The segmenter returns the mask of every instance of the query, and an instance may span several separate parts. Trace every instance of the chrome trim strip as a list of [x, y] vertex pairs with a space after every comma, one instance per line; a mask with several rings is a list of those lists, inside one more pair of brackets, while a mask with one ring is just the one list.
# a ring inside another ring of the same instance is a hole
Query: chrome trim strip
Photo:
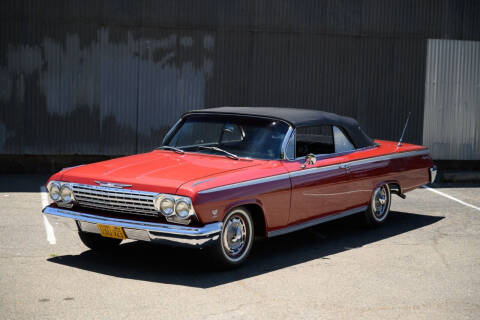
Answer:
[[338, 169], [342, 169], [343, 162], [342, 164], [337, 164], [328, 166], [320, 167], [314, 167], [301, 170], [292, 172], [290, 173], [291, 177], [296, 177], [306, 175], [313, 173], [317, 173], [335, 170]]
[[341, 168], [347, 169], [351, 169], [352, 166], [382, 161], [389, 160], [406, 157], [416, 156], [420, 155], [429, 154], [429, 150], [422, 150], [418, 151], [414, 151], [395, 154], [392, 154], [381, 156], [372, 157], [363, 159], [355, 160], [334, 165], [322, 167], [314, 167], [298, 171], [292, 172], [290, 176], [294, 177], [306, 175], [315, 172], [323, 172], [337, 169]]
[[338, 219], [351, 215], [367, 210], [367, 206], [360, 206], [362, 207], [355, 208], [338, 213], [322, 217], [302, 223], [290, 226], [280, 229], [268, 232], [268, 238], [278, 236], [296, 231], [314, 226], [319, 224]]
[[296, 177], [318, 172], [324, 172], [334, 170], [341, 168], [346, 165], [348, 166], [357, 165], [375, 162], [400, 158], [420, 155], [429, 154], [429, 149], [423, 150], [406, 152], [373, 157], [346, 162], [341, 163], [333, 165], [321, 167], [314, 167], [293, 172], [251, 180], [213, 188], [200, 191], [199, 194], [205, 194], [214, 192], [227, 190], [239, 187], [241, 187], [279, 180], [288, 177]]
[[287, 178], [287, 180], [290, 176], [290, 174], [286, 173], [284, 174], [276, 175], [257, 179], [251, 180], [246, 181], [232, 184], [213, 188], [200, 191], [199, 194], [207, 194], [209, 193], [223, 191], [235, 188], [239, 188], [241, 187], [254, 185], [264, 183], [276, 181], [281, 180]]
[[[53, 222], [59, 222], [54, 225], [65, 224], [69, 223], [73, 225], [77, 221], [95, 224], [103, 224], [125, 228], [126, 235], [138, 233], [142, 231], [147, 233], [151, 242], [158, 242], [193, 247], [201, 247], [213, 241], [218, 240], [223, 224], [219, 222], [208, 224], [202, 227], [191, 227], [179, 225], [173, 225], [158, 223], [121, 219], [101, 216], [47, 206], [42, 211]], [[143, 235], [141, 239], [132, 238], [138, 240], [146, 239]], [[96, 230], [88, 229], [91, 232]], [[80, 222], [77, 226], [82, 224]]]
[[191, 185], [194, 186], [210, 181], [217, 179], [215, 178], [211, 178], [209, 179], [201, 180], [196, 182]]
[[387, 155], [375, 157], [373, 159], [375, 160], [372, 160], [372, 158], [361, 159], [348, 162], [347, 164], [352, 165], [359, 165], [367, 163], [380, 161], [396, 159], [399, 158], [416, 156], [429, 154], [429, 150], [427, 148], [426, 150], [412, 151]]
[[124, 184], [109, 182], [107, 182], [95, 180], [94, 182], [101, 186], [106, 187], [115, 188], [119, 188], [132, 187], [132, 185], [130, 184]]

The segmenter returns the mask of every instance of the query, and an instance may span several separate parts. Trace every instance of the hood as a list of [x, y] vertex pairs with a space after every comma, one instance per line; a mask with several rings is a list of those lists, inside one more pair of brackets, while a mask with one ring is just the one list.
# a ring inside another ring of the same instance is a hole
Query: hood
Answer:
[[164, 150], [156, 150], [149, 153], [134, 155], [86, 165], [71, 168], [61, 172], [61, 180], [85, 184], [98, 185], [95, 181], [110, 182], [131, 185], [128, 189], [132, 189], [156, 192], [175, 194], [178, 188], [184, 183], [222, 173], [259, 165], [263, 161], [259, 160], [242, 159], [236, 160], [222, 156], [194, 153], [180, 154]]

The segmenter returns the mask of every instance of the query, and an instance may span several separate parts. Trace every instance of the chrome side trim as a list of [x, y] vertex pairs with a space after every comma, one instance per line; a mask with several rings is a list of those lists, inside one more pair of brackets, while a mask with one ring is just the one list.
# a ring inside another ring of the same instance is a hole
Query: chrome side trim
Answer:
[[363, 159], [355, 160], [334, 165], [322, 167], [316, 167], [310, 168], [303, 170], [292, 172], [291, 175], [293, 177], [301, 176], [313, 173], [322, 172], [333, 170], [341, 168], [350, 168], [353, 166], [382, 161], [390, 160], [399, 158], [417, 156], [422, 155], [429, 154], [429, 150], [422, 150], [418, 151], [413, 151], [395, 154], [391, 154], [387, 155], [374, 157]]
[[412, 151], [400, 153], [392, 154], [370, 158], [356, 160], [348, 162], [349, 166], [355, 165], [359, 165], [368, 163], [373, 162], [388, 160], [396, 159], [405, 157], [409, 157], [429, 154], [429, 150], [427, 148], [426, 150]]
[[292, 172], [290, 173], [291, 177], [296, 177], [310, 174], [323, 172], [330, 171], [343, 168], [344, 164], [343, 163], [341, 164], [337, 164], [328, 166], [320, 167], [314, 167], [301, 170]]
[[283, 179], [287, 177], [296, 177], [319, 172], [324, 172], [339, 169], [346, 165], [351, 166], [388, 160], [400, 158], [420, 155], [429, 154], [428, 148], [425, 150], [413, 151], [374, 157], [346, 162], [328, 166], [320, 167], [314, 167], [289, 173], [272, 176], [256, 179], [246, 181], [222, 186], [204, 190], [199, 192], [199, 194], [204, 194], [214, 192], [227, 190], [235, 188], [264, 183]]
[[241, 187], [254, 185], [264, 183], [276, 181], [284, 179], [288, 179], [291, 175], [287, 173], [284, 174], [276, 175], [263, 178], [256, 179], [232, 184], [213, 188], [204, 190], [199, 192], [199, 194], [205, 194], [227, 190], [235, 188], [239, 188]]
[[280, 229], [268, 232], [268, 238], [278, 236], [296, 231], [314, 226], [319, 224], [338, 219], [351, 215], [367, 210], [367, 206], [360, 206], [362, 207], [355, 208], [341, 212], [336, 214], [332, 214], [324, 217], [322, 217], [302, 223], [290, 226]]
[[191, 227], [179, 225], [175, 225], [114, 218], [95, 215], [47, 206], [41, 211], [52, 221], [54, 226], [62, 224], [74, 226], [75, 224], [82, 230], [88, 232], [97, 232], [92, 224], [103, 224], [120, 227], [124, 228], [126, 235], [131, 239], [140, 240], [144, 240], [148, 239], [152, 242], [160, 242], [169, 244], [193, 247], [201, 247], [218, 240], [223, 224], [219, 222], [208, 224], [202, 227]]

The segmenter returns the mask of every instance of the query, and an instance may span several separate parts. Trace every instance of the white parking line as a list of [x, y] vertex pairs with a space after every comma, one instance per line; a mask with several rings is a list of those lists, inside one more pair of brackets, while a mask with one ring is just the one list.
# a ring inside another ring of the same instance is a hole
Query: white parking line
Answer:
[[[51, 245], [56, 244], [56, 239], [55, 237], [53, 228], [46, 217], [45, 214], [41, 214], [43, 215], [43, 219], [46, 232], [47, 240]], [[41, 197], [42, 203], [42, 209], [48, 205], [49, 203], [48, 199], [48, 195], [45, 187], [41, 185], [40, 190]]]
[[477, 210], [480, 211], [480, 207], [475, 206], [465, 202], [461, 200], [447, 194], [434, 189], [426, 186], [424, 186], [424, 188], [432, 192], [436, 193], [454, 201]]

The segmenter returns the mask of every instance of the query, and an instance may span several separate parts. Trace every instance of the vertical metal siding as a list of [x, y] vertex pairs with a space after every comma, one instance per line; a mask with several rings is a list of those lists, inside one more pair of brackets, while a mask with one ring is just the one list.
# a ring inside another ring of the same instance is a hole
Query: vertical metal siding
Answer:
[[424, 128], [423, 141], [430, 149], [434, 158], [445, 160], [480, 160], [480, 42], [451, 40], [429, 40], [427, 60]]

